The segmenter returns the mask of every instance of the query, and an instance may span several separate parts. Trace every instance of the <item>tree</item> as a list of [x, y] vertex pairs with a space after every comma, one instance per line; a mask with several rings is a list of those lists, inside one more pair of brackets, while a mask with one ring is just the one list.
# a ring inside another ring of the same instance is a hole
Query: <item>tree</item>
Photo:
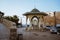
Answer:
[[3, 17], [4, 13], [0, 11], [0, 15], [1, 13]]
[[14, 15], [13, 18], [13, 22], [15, 22], [17, 24], [19, 20], [18, 16], [16, 15]]
[[19, 20], [19, 19], [17, 15], [13, 15], [15, 16], [4, 16], [4, 18], [11, 21], [16, 23], [17, 25]]

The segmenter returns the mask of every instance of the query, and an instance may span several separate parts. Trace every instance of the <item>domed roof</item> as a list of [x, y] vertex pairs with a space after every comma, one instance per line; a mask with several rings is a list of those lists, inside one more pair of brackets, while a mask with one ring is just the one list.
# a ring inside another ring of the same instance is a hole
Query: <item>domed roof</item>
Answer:
[[32, 9], [31, 13], [32, 12], [41, 12], [37, 9], [36, 8]]
[[42, 15], [46, 16], [48, 15], [44, 12], [40, 12], [38, 9], [34, 8], [33, 10], [32, 8], [32, 11], [24, 13], [23, 15], [26, 15], [24, 16], [29, 15]]

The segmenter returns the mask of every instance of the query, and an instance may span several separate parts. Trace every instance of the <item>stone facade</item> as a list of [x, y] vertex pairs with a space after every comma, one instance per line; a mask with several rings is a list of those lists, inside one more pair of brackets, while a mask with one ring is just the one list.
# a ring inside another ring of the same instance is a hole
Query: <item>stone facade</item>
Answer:
[[32, 28], [32, 21], [31, 21], [34, 16], [38, 17], [39, 22], [38, 23], [38, 27], [34, 27], [38, 29], [39, 27], [40, 29], [40, 24], [44, 24], [43, 17], [42, 19], [43, 15], [30, 15], [26, 16], [28, 20], [29, 17], [30, 25]]
[[[49, 15], [44, 17], [44, 21], [45, 25], [54, 26], [55, 24], [54, 12], [53, 12]], [[56, 22], [56, 24], [60, 24], [60, 12], [55, 12]], [[52, 16], [51, 17], [51, 15], [52, 15]]]
[[31, 12], [27, 12], [24, 14], [22, 14], [26, 16], [26, 24], [27, 26], [27, 21], [29, 18], [30, 23], [29, 27], [33, 29], [41, 29], [39, 28], [44, 27], [44, 16], [48, 15], [44, 12], [40, 12], [38, 9], [34, 8]]

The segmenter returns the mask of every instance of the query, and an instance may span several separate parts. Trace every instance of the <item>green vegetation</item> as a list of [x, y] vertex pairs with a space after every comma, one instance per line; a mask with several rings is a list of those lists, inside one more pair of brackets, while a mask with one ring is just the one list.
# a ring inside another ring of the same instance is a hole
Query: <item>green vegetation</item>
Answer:
[[16, 23], [17, 25], [19, 20], [19, 19], [17, 15], [12, 15], [14, 16], [4, 16], [4, 18], [11, 21]]

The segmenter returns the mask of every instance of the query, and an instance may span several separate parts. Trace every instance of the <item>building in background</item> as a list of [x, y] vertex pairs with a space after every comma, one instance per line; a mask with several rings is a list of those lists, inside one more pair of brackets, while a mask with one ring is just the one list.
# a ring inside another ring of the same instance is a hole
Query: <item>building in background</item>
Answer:
[[[54, 26], [55, 24], [54, 13], [54, 12], [48, 12], [48, 16], [45, 16], [44, 19], [45, 25]], [[60, 12], [55, 12], [56, 21], [56, 24], [60, 24]]]
[[56, 15], [56, 23], [59, 24], [60, 24], [60, 12], [57, 11], [55, 17]]

